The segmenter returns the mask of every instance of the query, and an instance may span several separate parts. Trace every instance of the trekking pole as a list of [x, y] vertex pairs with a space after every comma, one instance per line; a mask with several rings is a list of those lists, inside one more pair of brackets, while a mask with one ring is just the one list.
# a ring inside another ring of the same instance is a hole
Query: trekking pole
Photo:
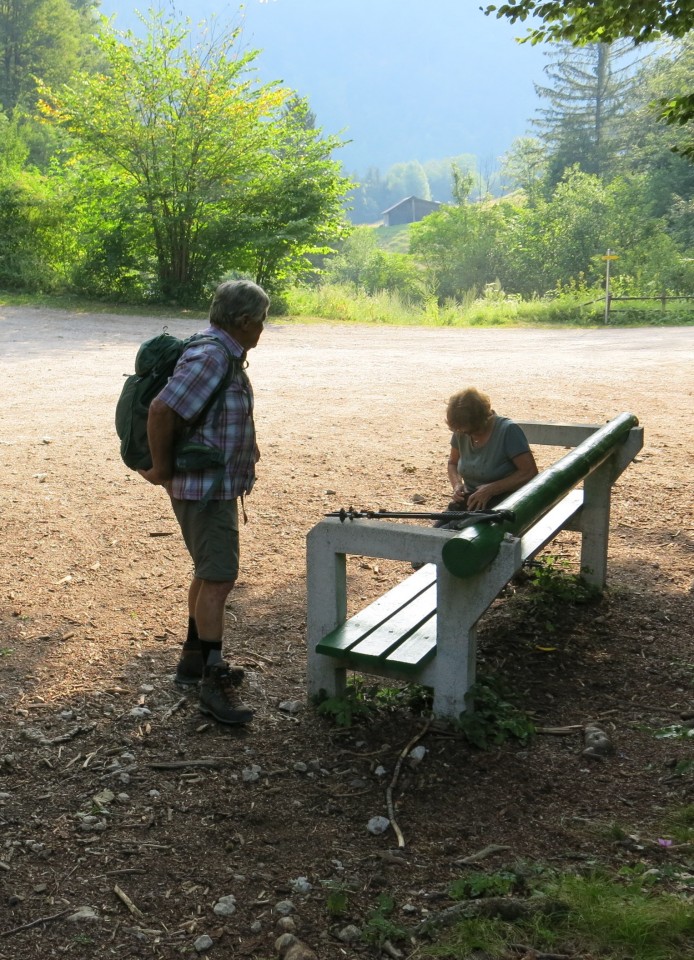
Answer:
[[496, 523], [515, 520], [515, 514], [508, 510], [452, 511], [434, 512], [400, 511], [390, 511], [383, 509], [375, 510], [356, 510], [351, 506], [349, 509], [342, 508], [338, 511], [328, 513], [324, 516], [338, 518], [342, 524], [347, 520], [353, 521], [360, 519], [411, 519], [444, 521], [451, 524], [453, 528], [463, 529], [458, 524], [465, 526], [476, 523]]

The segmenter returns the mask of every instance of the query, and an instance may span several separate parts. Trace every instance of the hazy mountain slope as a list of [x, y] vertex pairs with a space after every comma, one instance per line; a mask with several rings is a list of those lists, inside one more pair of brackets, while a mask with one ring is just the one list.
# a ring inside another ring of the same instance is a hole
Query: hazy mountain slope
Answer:
[[[470, 152], [489, 163], [506, 150], [514, 138], [525, 133], [537, 102], [532, 83], [542, 80], [543, 50], [513, 40], [522, 30], [484, 16], [472, 0], [313, 0], [248, 0], [242, 15], [237, 5], [217, 0], [177, 0], [172, 6], [177, 15], [197, 22], [216, 13], [221, 22], [243, 24], [243, 44], [263, 51], [257, 62], [263, 80], [279, 79], [308, 97], [319, 123], [327, 132], [341, 132], [352, 142], [341, 151], [346, 168], [361, 172], [371, 165], [384, 169], [394, 162], [414, 159], [425, 160]], [[102, 12], [115, 15], [116, 27], [139, 29], [135, 9], [147, 9], [139, 0], [102, 0]]]

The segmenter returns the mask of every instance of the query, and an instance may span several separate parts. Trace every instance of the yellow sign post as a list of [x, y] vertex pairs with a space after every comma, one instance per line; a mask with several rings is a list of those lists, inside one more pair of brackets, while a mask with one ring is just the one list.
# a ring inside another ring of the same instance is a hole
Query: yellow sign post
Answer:
[[620, 256], [612, 253], [608, 247], [607, 253], [602, 258], [606, 263], [605, 303], [605, 316], [604, 321], [606, 325], [609, 321], [610, 302], [611, 298], [609, 286], [610, 280], [610, 262], [619, 259]]

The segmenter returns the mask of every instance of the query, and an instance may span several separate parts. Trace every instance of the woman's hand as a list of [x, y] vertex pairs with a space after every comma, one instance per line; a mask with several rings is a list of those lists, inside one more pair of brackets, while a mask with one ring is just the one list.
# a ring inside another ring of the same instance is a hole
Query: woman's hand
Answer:
[[468, 495], [467, 505], [470, 510], [482, 510], [486, 508], [487, 504], [494, 494], [494, 490], [491, 488], [492, 484], [482, 484], [473, 492]]
[[453, 489], [452, 500], [459, 503], [465, 503], [467, 495], [465, 491], [462, 483], [458, 483]]

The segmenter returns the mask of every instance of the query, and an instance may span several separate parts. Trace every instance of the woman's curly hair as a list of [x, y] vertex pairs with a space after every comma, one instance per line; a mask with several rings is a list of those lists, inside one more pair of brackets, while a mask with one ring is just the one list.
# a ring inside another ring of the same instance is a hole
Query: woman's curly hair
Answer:
[[453, 432], [477, 433], [483, 430], [493, 412], [489, 397], [472, 386], [456, 393], [449, 398], [446, 410], [446, 418], [448, 426]]

